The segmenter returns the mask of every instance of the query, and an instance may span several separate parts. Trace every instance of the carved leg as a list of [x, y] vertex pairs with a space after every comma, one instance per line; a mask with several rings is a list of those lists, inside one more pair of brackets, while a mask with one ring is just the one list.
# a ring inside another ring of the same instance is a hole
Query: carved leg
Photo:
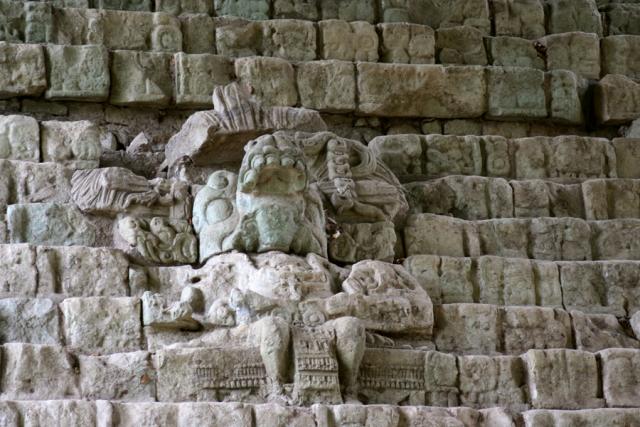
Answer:
[[362, 322], [358, 319], [353, 317], [344, 317], [331, 321], [336, 333], [336, 347], [340, 370], [340, 379], [342, 387], [344, 391], [344, 399], [345, 403], [351, 403], [357, 401], [358, 383], [358, 375], [361, 361], [364, 353], [366, 336]]
[[269, 383], [269, 390], [270, 398], [281, 399], [283, 392], [282, 385], [285, 381], [288, 369], [288, 353], [290, 338], [290, 329], [288, 324], [282, 319], [275, 317], [266, 317], [256, 322], [252, 325], [252, 336], [256, 339], [260, 349], [260, 353], [265, 367]]

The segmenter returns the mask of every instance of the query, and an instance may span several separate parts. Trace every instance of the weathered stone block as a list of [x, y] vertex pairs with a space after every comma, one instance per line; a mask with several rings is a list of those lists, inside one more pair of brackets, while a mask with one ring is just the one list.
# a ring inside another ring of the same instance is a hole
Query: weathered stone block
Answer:
[[293, 61], [310, 61], [316, 59], [317, 44], [316, 28], [313, 22], [299, 20], [287, 19], [264, 21], [260, 23], [262, 28], [262, 37], [260, 49], [263, 56], [268, 56], [277, 57]]
[[531, 258], [545, 260], [575, 260], [579, 261], [592, 259], [591, 242], [591, 230], [585, 221], [573, 218], [535, 218], [531, 220], [530, 231]]
[[263, 37], [262, 30], [263, 28], [259, 22], [239, 18], [229, 17], [217, 19], [215, 26], [215, 41], [217, 53], [225, 56], [238, 57], [257, 56], [261, 53], [262, 37]]
[[[153, 13], [131, 13], [126, 11], [116, 10], [105, 10], [100, 13], [99, 18], [93, 21], [93, 26], [99, 28], [99, 33], [92, 36], [97, 39], [100, 33], [100, 44], [104, 44], [109, 50], [141, 50], [139, 51], [151, 50], [151, 36], [154, 26]], [[128, 31], [122, 31], [125, 27]], [[113, 61], [112, 67], [116, 64]]]
[[[190, 54], [203, 54], [216, 52], [215, 34], [216, 29], [213, 19], [208, 14], [199, 13], [195, 14], [188, 14], [179, 16], [183, 42], [183, 52]], [[209, 1], [203, 3], [208, 4], [213, 3]]]
[[44, 96], [48, 99], [57, 99], [91, 101], [103, 101], [108, 98], [110, 85], [109, 62], [109, 55], [105, 46], [96, 45], [88, 46], [74, 46], [54, 45], [48, 44], [45, 48], [49, 84]]
[[53, 18], [56, 24], [52, 29], [51, 42], [62, 45], [104, 44], [104, 28], [103, 11], [95, 9], [79, 8], [53, 8], [52, 12]]
[[47, 87], [45, 62], [43, 49], [40, 45], [12, 44], [0, 41], [0, 98], [9, 98], [19, 96], [38, 96], [42, 94]]
[[438, 350], [444, 352], [454, 352], [462, 354], [483, 354], [487, 355], [499, 352], [500, 340], [498, 330], [499, 309], [495, 306], [478, 304], [446, 304], [434, 307], [435, 322], [434, 331], [434, 340]]
[[[402, 117], [409, 117], [413, 116], [438, 118], [479, 117], [485, 112], [486, 96], [486, 86], [483, 68], [470, 66], [445, 68], [438, 65], [416, 65], [357, 63], [358, 75], [359, 111], [366, 114]], [[395, 95], [390, 98], [389, 93]]]
[[477, 259], [478, 282], [479, 292], [477, 302], [485, 304], [506, 305], [536, 305], [536, 292], [534, 272], [530, 260], [489, 256], [484, 256]]
[[526, 364], [529, 394], [532, 406], [538, 408], [577, 409], [595, 408], [604, 406], [603, 399], [598, 397], [598, 374], [596, 358], [593, 354], [575, 350], [555, 350], [530, 350], [522, 356]]
[[16, 343], [7, 343], [2, 346], [4, 374], [1, 381], [1, 386], [3, 400], [14, 399], [58, 399], [79, 397], [79, 391], [76, 382], [77, 376], [75, 372], [76, 361], [63, 347], [57, 346]]
[[36, 162], [40, 162], [40, 129], [37, 121], [31, 117], [19, 115], [9, 115], [7, 116], [0, 116], [0, 158], [4, 159], [21, 160]]
[[640, 79], [640, 36], [636, 35], [620, 35], [616, 36], [611, 36], [603, 38], [601, 42], [602, 68], [603, 74], [620, 74], [625, 75], [633, 79]]
[[511, 144], [509, 144], [506, 138], [501, 136], [485, 136], [481, 138], [481, 144], [484, 160], [484, 166], [487, 176], [502, 177], [510, 177], [512, 169], [511, 152]]
[[477, 231], [477, 237], [474, 238], [478, 240], [476, 252], [470, 252], [470, 256], [483, 255], [494, 255], [504, 257], [529, 258], [527, 250], [529, 244], [528, 235], [530, 223], [528, 220], [516, 219], [499, 219], [495, 220], [478, 221], [474, 223], [470, 223], [469, 226], [474, 226]]
[[358, 61], [377, 62], [378, 58], [378, 36], [374, 26], [366, 22], [348, 22], [336, 20], [327, 20], [318, 22], [321, 43], [320, 48], [323, 59], [334, 59], [348, 61]]
[[563, 296], [561, 288], [559, 271], [557, 263], [551, 262], [536, 261], [533, 264], [534, 275], [536, 280], [536, 286], [537, 304], [541, 306], [556, 307], [562, 307], [563, 303], [562, 298]]
[[425, 399], [427, 405], [438, 406], [455, 406], [459, 404], [458, 399], [458, 368], [455, 355], [433, 351], [427, 351], [425, 357]]
[[586, 314], [579, 311], [572, 311], [571, 315], [576, 345], [577, 349], [586, 351], [595, 352], [605, 349], [612, 348], [640, 348], [640, 342], [632, 337], [627, 333], [614, 315], [610, 314]]
[[16, 411], [22, 417], [25, 426], [51, 426], [55, 425], [76, 426], [99, 425], [99, 417], [95, 402], [91, 402], [78, 400], [69, 400], [71, 396], [67, 396], [66, 400], [49, 400], [19, 401], [14, 403]]
[[266, 20], [270, 18], [269, 14], [270, 2], [267, 0], [214, 0], [214, 7], [216, 16], [221, 16], [228, 15], [241, 17], [254, 20]]
[[640, 84], [625, 76], [614, 74], [607, 75], [596, 84], [595, 89], [594, 105], [596, 116], [600, 123], [605, 124], [616, 124], [630, 121], [640, 116]]
[[492, 60], [492, 65], [506, 67], [516, 67], [533, 68], [542, 70], [546, 70], [545, 60], [540, 55], [535, 47], [535, 42], [517, 37], [506, 37], [493, 37], [488, 40], [490, 56]]
[[426, 155], [425, 169], [427, 174], [432, 176], [451, 175], [482, 175], [482, 154], [480, 142], [481, 138], [473, 136], [433, 135], [427, 135], [424, 140], [423, 149]]
[[465, 256], [464, 249], [464, 226], [465, 222], [454, 218], [429, 214], [417, 214], [409, 216], [404, 231], [405, 244], [407, 255], [429, 254], [459, 257]]
[[523, 412], [524, 427], [551, 426], [556, 427], [571, 425], [579, 425], [582, 427], [599, 427], [605, 425], [623, 425], [628, 424], [632, 425], [640, 419], [640, 410], [634, 409], [586, 409], [582, 410], [571, 411], [555, 410], [534, 410]]
[[0, 300], [0, 342], [19, 342], [35, 344], [44, 344], [55, 345], [60, 344], [59, 316], [57, 306], [51, 299], [22, 298], [6, 298]]
[[28, 243], [50, 245], [78, 245], [91, 246], [95, 243], [97, 231], [95, 226], [85, 218], [75, 206], [55, 203], [33, 203], [29, 204], [15, 204], [8, 207], [7, 212], [7, 220], [9, 231], [9, 239], [11, 243]]
[[615, 165], [617, 172], [617, 176], [621, 178], [636, 178], [640, 177], [640, 139], [636, 138], [617, 138], [612, 140], [611, 144], [613, 147], [615, 154]]
[[13, 161], [8, 163], [10, 170], [11, 178], [10, 180], [13, 194], [11, 198], [11, 202], [20, 203], [51, 202], [66, 203], [70, 201], [71, 177], [73, 170], [58, 163], [36, 163], [20, 161]]
[[[113, 402], [111, 406], [114, 419], [117, 419], [120, 425], [128, 427], [133, 427], [149, 425], [154, 426], [161, 426], [178, 425], [179, 411], [179, 406], [165, 403], [149, 402], [119, 403]], [[207, 417], [201, 419], [211, 420], [211, 418]]]
[[312, 21], [317, 21], [319, 14], [318, 0], [273, 0], [272, 4], [273, 12], [273, 17], [277, 18], [300, 19]]
[[443, 256], [441, 259], [439, 274], [440, 272], [440, 282], [439, 286], [441, 291], [442, 304], [465, 303], [474, 303], [473, 261], [469, 258], [460, 258]]
[[595, 221], [591, 223], [594, 236], [593, 243], [594, 259], [607, 260], [640, 260], [640, 228], [640, 220], [636, 219], [617, 219], [619, 220]]
[[548, 34], [579, 31], [596, 34], [601, 37], [603, 33], [601, 16], [598, 10], [597, 5], [595, 0], [552, 0], [547, 2], [548, 11], [547, 20], [547, 24]]
[[504, 352], [509, 354], [518, 355], [530, 349], [563, 348], [572, 348], [572, 338], [571, 319], [567, 311], [543, 307], [524, 307], [510, 306], [504, 308], [504, 314], [502, 323]]
[[97, 4], [96, 7], [100, 9], [126, 10], [127, 11], [151, 11], [151, 0], [97, 0]]
[[35, 262], [36, 261], [34, 249], [28, 245], [24, 244], [9, 245], [3, 244], [0, 247], [0, 293], [4, 296], [34, 296], [37, 288], [38, 277], [38, 273]]
[[377, 2], [373, 0], [324, 0], [319, 2], [321, 17], [322, 20], [334, 19], [338, 19], [346, 21], [364, 21], [374, 24], [376, 18], [375, 14]]
[[613, 304], [609, 305], [609, 301], [608, 295], [610, 288], [607, 284], [602, 274], [600, 263], [562, 263], [560, 266], [560, 278], [562, 289], [564, 303], [567, 310], [578, 310], [590, 313], [616, 313], [620, 315], [624, 315], [624, 307]]
[[299, 423], [300, 426], [313, 425], [315, 421], [311, 408], [299, 407], [288, 407], [272, 403], [267, 404], [261, 404], [253, 406], [253, 411], [255, 419], [255, 427], [286, 426], [294, 425]]
[[298, 100], [298, 94], [296, 88], [294, 68], [291, 63], [278, 58], [258, 57], [251, 58], [240, 58], [235, 61], [235, 71], [239, 81], [252, 87], [254, 96], [261, 101], [262, 105], [277, 106], [292, 106], [296, 104]]
[[444, 64], [488, 65], [487, 58], [483, 38], [483, 32], [473, 27], [467, 26], [441, 28], [436, 31], [436, 47], [438, 58], [438, 62]]
[[538, 70], [512, 67], [489, 67], [487, 80], [488, 90], [488, 116], [492, 118], [527, 118], [546, 117], [547, 113], [544, 88], [544, 73]]
[[602, 366], [602, 385], [604, 393], [604, 397], [609, 407], [636, 407], [640, 397], [640, 350], [624, 349], [615, 348], [604, 350], [598, 353]]
[[155, 0], [155, 11], [161, 11], [176, 16], [181, 15], [194, 14], [211, 15], [213, 12], [213, 2], [204, 0]]
[[598, 79], [600, 76], [600, 40], [597, 34], [581, 32], [572, 32], [568, 33], [548, 35], [539, 41], [546, 47], [546, 64], [548, 70], [556, 70], [560, 69], [572, 71], [582, 77], [590, 79]]
[[640, 4], [632, 4], [632, 2], [625, 2], [631, 4], [613, 4], [607, 7], [605, 12], [608, 32], [609, 35], [622, 35], [626, 34], [633, 35], [640, 35]]
[[112, 81], [110, 102], [117, 105], [130, 105], [161, 106], [168, 105], [172, 97], [173, 91], [173, 81], [170, 70], [171, 55], [167, 53], [153, 52], [121, 51], [113, 51], [112, 56]]
[[422, 174], [422, 136], [415, 135], [384, 135], [373, 138], [367, 146], [373, 151], [377, 158], [383, 161], [385, 165], [389, 167], [396, 176]]
[[155, 397], [155, 373], [150, 362], [149, 353], [145, 351], [139, 351], [128, 353], [118, 353], [105, 356], [79, 355], [80, 386], [81, 396], [86, 399], [99, 400], [154, 401]]
[[37, 246], [38, 290], [39, 295], [46, 295], [55, 293], [73, 297], [90, 296], [126, 296], [128, 292], [128, 269], [129, 263], [124, 253], [111, 248], [65, 247], [51, 247]]
[[355, 67], [353, 63], [347, 62], [329, 60], [331, 61], [316, 61], [299, 63], [297, 67], [297, 86], [302, 107], [323, 111], [339, 112], [344, 111], [354, 111], [356, 107], [356, 86]]
[[427, 26], [404, 23], [382, 23], [377, 26], [381, 32], [382, 54], [382, 61], [392, 63], [433, 64], [435, 61], [435, 37], [433, 29]]
[[211, 106], [212, 102], [212, 94], [215, 87], [228, 84], [234, 79], [233, 61], [223, 56], [207, 54], [193, 54], [177, 53], [174, 58], [175, 65], [176, 93], [176, 104], [184, 106], [197, 107]]
[[500, 35], [520, 37], [527, 39], [535, 39], [545, 35], [545, 19], [543, 2], [539, 0], [492, 0], [494, 25], [496, 35]]
[[51, 121], [41, 122], [41, 141], [42, 157], [43, 161], [60, 163], [72, 169], [92, 169], [98, 166], [102, 150], [100, 138], [99, 128], [89, 120], [73, 122]]
[[498, 406], [507, 407], [524, 407], [526, 403], [526, 385], [524, 364], [519, 357], [507, 356], [499, 356], [495, 357], [477, 355], [457, 357], [460, 371], [460, 395], [461, 405], [479, 408]]
[[581, 124], [584, 120], [583, 109], [580, 98], [580, 84], [576, 75], [572, 72], [565, 70], [554, 70], [547, 73], [547, 77], [549, 82], [548, 96], [551, 101], [549, 107], [550, 118], [556, 121], [571, 124]]
[[82, 298], [67, 298], [60, 305], [63, 314], [65, 339], [68, 346], [85, 353], [113, 353], [139, 350], [141, 346], [142, 332], [140, 299], [136, 298], [120, 297], [113, 298], [105, 297], [86, 297]]
[[634, 180], [589, 180], [582, 183], [582, 189], [586, 215], [586, 219], [593, 220], [602, 220], [620, 218], [635, 218], [640, 217], [640, 183]]

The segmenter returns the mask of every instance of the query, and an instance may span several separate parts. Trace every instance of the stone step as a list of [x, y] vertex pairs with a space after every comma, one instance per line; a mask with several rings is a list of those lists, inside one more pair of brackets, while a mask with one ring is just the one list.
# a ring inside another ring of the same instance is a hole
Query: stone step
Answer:
[[[624, 349], [610, 349], [594, 353], [575, 350], [531, 350], [520, 356], [457, 356], [432, 351], [382, 350], [366, 350], [359, 372], [360, 397], [365, 404], [398, 404], [438, 406], [441, 414], [466, 412], [468, 416], [480, 413], [503, 412], [493, 407], [500, 406], [514, 413], [531, 409], [572, 409], [637, 407], [639, 394], [636, 381], [640, 364], [640, 350]], [[137, 413], [148, 416], [151, 409], [156, 414], [188, 405], [205, 405], [211, 410], [218, 408], [252, 408], [246, 404], [264, 402], [264, 378], [243, 391], [245, 398], [238, 394], [236, 399], [247, 403], [215, 403], [224, 398], [233, 398], [234, 389], [242, 389], [241, 385], [222, 386], [225, 381], [232, 381], [237, 375], [225, 375], [215, 369], [207, 376], [202, 376], [211, 363], [217, 364], [219, 369], [243, 365], [238, 350], [202, 348], [164, 350], [155, 354], [144, 352], [119, 353], [106, 356], [84, 355], [76, 356], [61, 347], [10, 343], [1, 347], [5, 369], [3, 373], [2, 413], [22, 405], [49, 406], [48, 399], [91, 399], [95, 402], [83, 402], [86, 406], [107, 404], [106, 400], [119, 400], [121, 407], [137, 408]], [[277, 410], [329, 415], [325, 406], [297, 407], [276, 405]], [[260, 356], [256, 348], [244, 350], [246, 358], [250, 354]], [[410, 406], [402, 406], [399, 410], [416, 411]], [[393, 406], [386, 406], [386, 410], [394, 412]], [[400, 380], [393, 374], [402, 375], [405, 380]], [[385, 393], [379, 393], [379, 387], [385, 387]], [[349, 405], [344, 408], [368, 408]]]
[[540, 136], [521, 138], [507, 138], [500, 136], [416, 135], [381, 135], [372, 139], [368, 144], [379, 158], [404, 182], [424, 181], [430, 178], [452, 175], [482, 176], [508, 178], [519, 180], [542, 179], [568, 183], [580, 182], [590, 178], [640, 178], [640, 152], [637, 148], [640, 140], [636, 138], [618, 138], [612, 139], [567, 135], [552, 137]]
[[620, 219], [597, 221], [589, 221], [573, 218], [524, 218], [469, 221], [449, 217], [430, 214], [413, 214], [408, 217], [404, 230], [404, 245], [406, 255], [438, 255], [458, 257], [475, 257], [486, 255], [556, 261], [608, 260], [640, 260], [640, 250], [635, 243], [640, 237], [640, 219]]
[[640, 179], [590, 179], [574, 184], [566, 184], [545, 180], [508, 180], [501, 178], [470, 176], [448, 176], [443, 178], [405, 184], [411, 213], [429, 213], [454, 217], [469, 220], [482, 220], [500, 218], [568, 217], [592, 220], [599, 220], [633, 218], [640, 218]]

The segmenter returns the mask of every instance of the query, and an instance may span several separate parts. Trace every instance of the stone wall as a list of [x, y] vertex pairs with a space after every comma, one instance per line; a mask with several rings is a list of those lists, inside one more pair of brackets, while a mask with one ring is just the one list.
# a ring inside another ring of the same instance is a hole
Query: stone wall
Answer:
[[640, 2], [633, 0], [103, 0], [0, 1], [0, 426], [465, 426], [589, 426], [640, 425], [640, 148]]

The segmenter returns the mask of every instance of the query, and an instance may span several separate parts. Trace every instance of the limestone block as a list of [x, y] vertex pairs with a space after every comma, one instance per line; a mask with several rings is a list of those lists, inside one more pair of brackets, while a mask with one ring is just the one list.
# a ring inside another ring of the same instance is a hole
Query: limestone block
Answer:
[[37, 163], [18, 161], [11, 161], [9, 165], [11, 172], [11, 185], [14, 193], [11, 198], [12, 202], [20, 203], [51, 202], [66, 203], [70, 201], [70, 195], [71, 185], [70, 181], [73, 170], [57, 163]]
[[175, 16], [193, 14], [212, 15], [213, 11], [213, 2], [202, 0], [155, 0], [155, 11], [161, 11]]
[[613, 4], [606, 8], [606, 17], [608, 33], [610, 35], [622, 35], [626, 34], [633, 35], [640, 35], [640, 4]]
[[636, 218], [640, 217], [640, 182], [633, 180], [589, 180], [582, 183], [582, 190], [584, 197], [585, 210], [587, 219], [596, 220], [602, 220], [620, 218]]
[[216, 16], [230, 15], [255, 20], [266, 20], [270, 18], [269, 14], [270, 2], [267, 0], [214, 0], [214, 7]]
[[105, 46], [96, 45], [86, 46], [74, 46], [54, 45], [48, 44], [45, 48], [48, 76], [48, 88], [44, 95], [48, 99], [56, 99], [90, 101], [105, 101], [109, 94], [110, 79], [109, 66], [109, 55]]
[[548, 70], [555, 70], [560, 69], [569, 70], [582, 77], [590, 79], [598, 79], [600, 76], [600, 41], [598, 36], [592, 33], [578, 32], [570, 32], [561, 34], [551, 34], [539, 40], [546, 48], [546, 64]]
[[141, 345], [142, 331], [140, 308], [140, 302], [139, 298], [117, 297], [86, 297], [82, 298], [67, 298], [59, 305], [63, 315], [63, 320], [66, 343], [69, 347], [75, 348], [84, 353], [113, 353], [139, 350]]
[[550, 350], [530, 350], [523, 355], [527, 370], [528, 386], [531, 403], [534, 408], [580, 409], [595, 408], [604, 406], [603, 399], [598, 398], [598, 374], [596, 358], [593, 354], [576, 350], [554, 349]]
[[562, 298], [563, 296], [560, 283], [560, 276], [557, 264], [553, 262], [535, 261], [533, 265], [534, 276], [536, 281], [536, 292], [537, 304], [541, 306], [556, 307], [562, 307], [563, 303]]
[[47, 87], [45, 62], [43, 49], [40, 45], [16, 44], [12, 44], [4, 42], [0, 42], [0, 81], [0, 98], [9, 98], [19, 96], [38, 96], [42, 94]]
[[418, 175], [422, 173], [422, 136], [415, 135], [384, 135], [373, 138], [368, 145], [378, 159], [383, 161], [385, 165], [389, 167], [394, 174], [398, 177], [405, 175]]
[[21, 415], [25, 426], [42, 426], [65, 425], [73, 426], [88, 425], [96, 425], [98, 418], [95, 402], [91, 402], [76, 400], [46, 400], [44, 401], [19, 401], [14, 403], [16, 413]]
[[640, 280], [640, 266], [637, 262], [629, 261], [610, 261], [602, 263], [602, 273], [607, 283], [607, 301], [609, 305], [617, 307], [618, 311], [616, 313], [624, 313], [624, 308], [626, 308], [627, 314], [631, 315], [640, 308], [640, 287], [637, 286]]
[[53, 8], [52, 13], [53, 19], [56, 24], [52, 30], [51, 38], [51, 42], [62, 45], [104, 44], [104, 15], [103, 11], [95, 9], [79, 8]]
[[5, 296], [34, 296], [37, 288], [38, 274], [35, 262], [35, 252], [33, 248], [25, 244], [16, 244], [12, 245], [2, 244], [0, 247], [0, 295]]
[[[131, 13], [126, 11], [116, 10], [103, 10], [100, 15], [99, 21], [94, 21], [94, 26], [99, 27], [102, 31], [102, 39], [99, 44], [103, 44], [110, 50], [140, 50], [142, 51], [151, 49], [150, 36], [154, 28], [154, 21], [152, 13]], [[93, 38], [98, 38], [96, 33]]]
[[298, 19], [313, 21], [318, 21], [319, 11], [318, 0], [273, 0], [272, 7], [273, 13], [273, 17], [277, 19], [279, 18]]
[[482, 153], [480, 144], [481, 138], [473, 136], [435, 135], [427, 135], [423, 146], [423, 150], [426, 155], [426, 173], [431, 176], [460, 174], [461, 175], [482, 175]]
[[491, 64], [495, 66], [510, 67], [516, 67], [533, 68], [542, 70], [546, 69], [545, 61], [539, 54], [536, 49], [533, 41], [527, 40], [517, 37], [508, 37], [502, 36], [489, 38], [489, 53], [492, 60]]
[[595, 89], [594, 107], [598, 121], [603, 124], [617, 124], [630, 121], [640, 116], [640, 84], [625, 76], [616, 74], [608, 74], [596, 84]]
[[591, 223], [594, 237], [593, 240], [594, 258], [602, 260], [640, 260], [640, 220], [635, 219], [618, 219], [620, 220], [595, 221]]
[[447, 257], [441, 257], [439, 275], [442, 303], [446, 304], [461, 303], [470, 303], [474, 302], [473, 264], [470, 258]]
[[478, 285], [479, 289], [478, 302], [484, 304], [507, 305], [536, 305], [536, 292], [534, 272], [530, 260], [511, 258], [505, 258], [490, 256], [484, 256], [477, 259]]
[[76, 246], [64, 247], [53, 247], [37, 246], [38, 290], [39, 295], [44, 295], [57, 293], [72, 297], [91, 296], [126, 296], [128, 292], [128, 269], [129, 263], [123, 252], [109, 248], [92, 248]]
[[511, 67], [489, 67], [487, 81], [488, 89], [488, 117], [493, 118], [526, 118], [547, 117], [544, 87], [544, 73], [540, 70]]
[[58, 399], [79, 397], [79, 391], [76, 384], [77, 376], [75, 371], [76, 361], [63, 347], [58, 346], [15, 343], [7, 343], [2, 346], [2, 360], [4, 372], [1, 382], [2, 400], [13, 399]]
[[471, 26], [460, 26], [456, 27], [439, 28], [436, 32], [436, 47], [439, 63], [447, 64], [487, 65], [487, 57], [484, 45], [483, 36], [483, 32]]
[[87, 120], [74, 122], [52, 121], [45, 121], [41, 122], [41, 143], [42, 157], [43, 161], [60, 163], [73, 169], [92, 169], [98, 166], [102, 150], [100, 140], [99, 128], [93, 123]]
[[38, 123], [34, 118], [20, 115], [8, 115], [6, 116], [0, 116], [0, 158], [4, 159], [21, 160], [36, 162], [40, 162], [40, 131]]
[[615, 299], [609, 297], [614, 295], [615, 289], [610, 288], [602, 273], [600, 263], [560, 263], [560, 278], [562, 289], [564, 304], [567, 310], [578, 310], [590, 313], [608, 313], [617, 314], [623, 316], [625, 312], [622, 304], [617, 305]]
[[277, 57], [293, 61], [310, 61], [316, 59], [317, 43], [316, 29], [314, 23], [308, 21], [288, 19], [272, 20], [261, 22], [262, 33], [261, 50], [263, 56], [268, 56]]
[[105, 356], [83, 355], [79, 356], [80, 385], [81, 395], [84, 399], [97, 400], [101, 399], [110, 400], [143, 401], [155, 401], [155, 373], [150, 363], [149, 353], [145, 351], [118, 353]]
[[551, 0], [547, 2], [548, 9], [547, 14], [547, 28], [549, 34], [562, 33], [578, 31], [597, 34], [598, 36], [602, 36], [603, 32], [601, 16], [598, 10], [597, 5], [595, 0]]
[[185, 402], [178, 405], [178, 426], [184, 426], [197, 425], [204, 420], [215, 425], [225, 426], [252, 427], [252, 406], [238, 403]]
[[481, 139], [481, 144], [484, 160], [484, 166], [487, 176], [504, 177], [510, 177], [512, 168], [511, 161], [511, 150], [510, 145], [505, 137], [499, 136], [483, 136]]
[[295, 75], [293, 67], [289, 62], [278, 58], [260, 57], [255, 57], [251, 58], [240, 58], [235, 61], [235, 72], [240, 82], [249, 85], [253, 90], [253, 94], [263, 105], [274, 106], [292, 106], [296, 104], [298, 100], [298, 94], [296, 88]]
[[535, 39], [545, 35], [545, 19], [543, 3], [541, 0], [493, 0], [492, 4], [495, 29], [495, 34], [501, 36], [508, 36], [521, 37], [527, 39]]
[[549, 177], [583, 178], [592, 177], [605, 177], [616, 178], [615, 161], [615, 154], [610, 145], [608, 140], [601, 138], [570, 136], [560, 136], [554, 138], [549, 145], [549, 151], [548, 156], [550, 164], [549, 171]]
[[530, 349], [565, 348], [572, 348], [572, 338], [571, 319], [568, 313], [563, 310], [544, 307], [527, 307], [509, 306], [504, 308], [504, 314], [502, 322], [504, 353], [518, 355]]
[[637, 403], [640, 398], [640, 350], [614, 348], [604, 350], [598, 353], [602, 366], [602, 378], [604, 397], [609, 407], [636, 407]]
[[382, 23], [377, 26], [381, 32], [382, 54], [382, 61], [392, 63], [433, 64], [435, 61], [435, 35], [433, 29], [427, 26], [405, 23]]
[[579, 311], [572, 311], [571, 316], [575, 339], [577, 349], [586, 351], [595, 352], [609, 348], [640, 348], [640, 342], [628, 334], [614, 315], [610, 314], [586, 314]]
[[7, 220], [9, 232], [9, 239], [11, 243], [27, 243], [51, 245], [78, 245], [91, 246], [96, 242], [97, 230], [94, 224], [87, 220], [75, 206], [66, 204], [50, 203], [32, 203], [30, 204], [15, 204], [8, 207], [7, 212]]
[[516, 219], [500, 219], [496, 220], [489, 220], [472, 223], [477, 228], [477, 238], [479, 241], [479, 245], [482, 250], [478, 253], [470, 253], [470, 255], [493, 255], [505, 257], [528, 258], [527, 250], [529, 242], [528, 235], [530, 223], [528, 220]]
[[640, 139], [636, 138], [617, 138], [612, 140], [611, 145], [613, 146], [615, 154], [615, 165], [617, 172], [617, 176], [621, 178], [636, 178], [640, 177]]
[[113, 51], [112, 56], [112, 81], [110, 102], [117, 105], [163, 106], [168, 105], [172, 97], [173, 89], [173, 82], [170, 69], [171, 55], [167, 53], [153, 52], [119, 51]]
[[548, 187], [546, 182], [542, 180], [518, 180], [509, 182], [513, 189], [514, 205], [514, 209], [515, 217], [528, 217], [532, 218], [542, 216], [552, 216], [551, 213]]
[[551, 216], [560, 217], [564, 217], [585, 218], [585, 212], [582, 189], [580, 184], [559, 184], [552, 182], [546, 182], [547, 190], [549, 197]]
[[128, 11], [150, 11], [152, 6], [151, 0], [98, 0], [96, 7], [100, 9], [108, 9]]
[[366, 259], [382, 260], [392, 262], [395, 256], [395, 252], [397, 237], [393, 223], [389, 221], [380, 221], [371, 223], [355, 223], [353, 224], [345, 223], [341, 225], [341, 233], [337, 236], [328, 242], [328, 249], [330, 258], [335, 261], [347, 263], [351, 263]]
[[[201, 13], [187, 14], [179, 16], [183, 42], [183, 52], [190, 54], [198, 54], [215, 53], [216, 49], [215, 36], [216, 28], [213, 19], [207, 14]], [[202, 2], [208, 4], [212, 4], [212, 2]]]
[[438, 350], [444, 352], [454, 352], [462, 354], [483, 354], [488, 355], [498, 353], [500, 343], [498, 328], [499, 309], [495, 306], [479, 304], [446, 304], [434, 307], [435, 323], [434, 329], [435, 343]]
[[524, 427], [547, 426], [557, 427], [571, 425], [579, 425], [582, 427], [599, 427], [605, 425], [632, 425], [637, 422], [640, 416], [640, 411], [636, 409], [583, 409], [585, 410], [568, 411], [554, 410], [556, 411], [544, 410], [534, 410], [523, 412]]
[[551, 119], [558, 122], [570, 124], [581, 124], [584, 120], [583, 109], [580, 98], [580, 83], [577, 76], [573, 72], [565, 70], [554, 70], [547, 73], [547, 78], [549, 82], [548, 94], [547, 96], [551, 101], [549, 107], [549, 111]]
[[255, 419], [255, 427], [281, 427], [290, 426], [294, 427], [313, 426], [315, 421], [311, 408], [299, 407], [289, 407], [271, 403], [267, 404], [261, 404], [253, 406], [253, 411]]
[[490, 32], [490, 24], [488, 3], [484, 0], [456, 0], [444, 3], [433, 0], [422, 1], [418, 0], [400, 1], [382, 1], [382, 8], [384, 22], [411, 22], [428, 25], [434, 28], [440, 28], [464, 25], [475, 27], [487, 34]]
[[51, 42], [51, 35], [54, 25], [52, 13], [53, 8], [50, 4], [26, 3], [24, 6], [24, 17], [25, 21], [24, 28], [24, 41], [27, 43], [46, 43]]
[[297, 81], [297, 86], [299, 93], [301, 106], [307, 108], [323, 111], [338, 112], [356, 110], [356, 86], [355, 67], [353, 63], [333, 60], [317, 61], [303, 62], [297, 65], [296, 69]]
[[524, 363], [519, 357], [509, 356], [499, 356], [495, 357], [479, 355], [457, 357], [460, 371], [460, 395], [461, 405], [477, 408], [491, 407], [496, 406], [517, 408], [526, 406], [526, 384]]
[[162, 52], [178, 52], [183, 50], [183, 44], [181, 28], [181, 23], [176, 17], [160, 12], [153, 14], [153, 21], [154, 27], [150, 36], [150, 44], [152, 50]]
[[464, 221], [448, 217], [429, 214], [415, 214], [409, 216], [404, 231], [404, 238], [407, 255], [429, 254], [459, 257], [465, 256], [464, 249]]
[[640, 79], [640, 36], [636, 35], [618, 35], [603, 38], [601, 42], [602, 68], [603, 74], [620, 74], [625, 75], [633, 79]]
[[174, 58], [175, 67], [176, 91], [176, 104], [183, 106], [198, 107], [204, 107], [211, 106], [212, 102], [212, 94], [215, 87], [225, 85], [233, 81], [234, 77], [233, 61], [223, 56], [208, 54], [193, 54], [177, 53]]
[[233, 57], [238, 57], [255, 56], [260, 55], [263, 35], [263, 28], [259, 22], [238, 18], [230, 17], [226, 17], [215, 20], [215, 42], [217, 53], [223, 55]]
[[458, 373], [458, 369], [455, 355], [433, 351], [427, 351], [425, 357], [425, 399], [427, 405], [438, 406], [454, 406], [458, 405], [458, 389], [457, 385]]
[[362, 21], [352, 22], [348, 22], [336, 20], [325, 20], [318, 23], [320, 42], [319, 50], [322, 52], [322, 59], [334, 59], [348, 61], [358, 61], [377, 62], [378, 58], [378, 36], [373, 25]]
[[322, 20], [334, 19], [338, 19], [351, 22], [352, 21], [364, 21], [374, 24], [376, 19], [375, 12], [377, 3], [373, 0], [324, 0], [319, 2], [321, 17]]
[[591, 242], [591, 230], [585, 221], [573, 218], [535, 218], [531, 220], [530, 233], [530, 241], [532, 258], [544, 260], [575, 260], [579, 261], [592, 259]]
[[19, 298], [6, 298], [0, 300], [0, 340], [3, 342], [20, 342], [36, 344], [48, 344], [53, 345], [60, 344], [60, 335], [57, 305], [51, 299]]
[[442, 304], [441, 294], [442, 294], [439, 272], [440, 262], [440, 257], [433, 255], [414, 255], [405, 259], [403, 265], [408, 272], [417, 280], [420, 285], [427, 293], [434, 304]]
[[[179, 407], [176, 405], [152, 402], [122, 403], [115, 402], [111, 404], [112, 417], [118, 420], [119, 424], [124, 427], [136, 427], [141, 426], [145, 427], [166, 426], [178, 426], [178, 416]], [[209, 420], [211, 418], [202, 418]]]
[[[445, 68], [439, 65], [417, 65], [357, 63], [358, 75], [359, 111], [365, 114], [398, 117], [409, 117], [414, 116], [436, 118], [480, 117], [486, 110], [486, 86], [483, 68], [472, 66]], [[392, 98], [388, 93], [393, 93]]]

